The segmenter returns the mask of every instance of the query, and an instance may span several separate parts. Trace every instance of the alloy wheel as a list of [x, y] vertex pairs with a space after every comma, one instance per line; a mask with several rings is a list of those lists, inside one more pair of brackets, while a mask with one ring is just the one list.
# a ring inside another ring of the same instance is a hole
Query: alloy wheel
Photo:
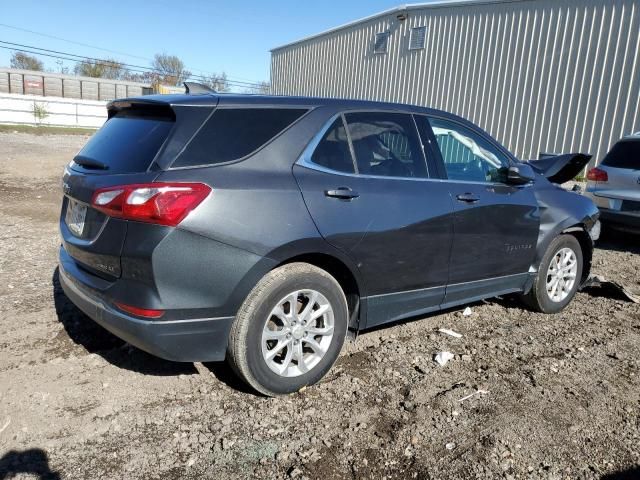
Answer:
[[332, 342], [334, 330], [334, 314], [332, 306], [325, 296], [316, 290], [305, 289], [292, 292], [282, 298], [272, 310], [264, 325], [261, 342], [263, 358], [270, 369], [277, 374], [284, 377], [295, 377], [306, 373], [313, 369], [323, 358]]
[[576, 281], [578, 266], [578, 261], [575, 253], [571, 248], [565, 247], [556, 252], [551, 261], [547, 273], [546, 289], [548, 297], [554, 302], [561, 302], [565, 300], [572, 290]]

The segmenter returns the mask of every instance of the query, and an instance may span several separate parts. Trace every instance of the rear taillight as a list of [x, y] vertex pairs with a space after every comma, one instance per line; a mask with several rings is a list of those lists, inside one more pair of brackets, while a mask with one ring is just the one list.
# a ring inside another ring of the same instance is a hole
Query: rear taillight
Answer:
[[197, 183], [147, 183], [116, 186], [99, 189], [94, 193], [91, 204], [94, 208], [110, 216], [124, 219], [170, 226], [176, 226], [211, 193], [211, 188], [205, 184]]
[[608, 180], [608, 175], [606, 171], [598, 168], [597, 167], [589, 170], [587, 174], [587, 178], [589, 181], [602, 182], [607, 182]]

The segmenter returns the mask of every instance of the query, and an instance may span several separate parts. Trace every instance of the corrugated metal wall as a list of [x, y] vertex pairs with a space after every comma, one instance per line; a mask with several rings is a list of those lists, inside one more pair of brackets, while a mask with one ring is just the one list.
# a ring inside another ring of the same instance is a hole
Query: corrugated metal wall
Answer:
[[[408, 18], [399, 22], [395, 13], [375, 18], [274, 50], [272, 54], [271, 77], [273, 93], [381, 100], [430, 106], [459, 114], [484, 128], [520, 158], [537, 158], [539, 152], [589, 152], [600, 160], [613, 142], [624, 135], [640, 130], [640, 0], [516, 0], [451, 6], [424, 6], [407, 10]], [[410, 28], [427, 25], [426, 48], [419, 50], [408, 50]], [[388, 54], [373, 54], [375, 33], [390, 31]]]

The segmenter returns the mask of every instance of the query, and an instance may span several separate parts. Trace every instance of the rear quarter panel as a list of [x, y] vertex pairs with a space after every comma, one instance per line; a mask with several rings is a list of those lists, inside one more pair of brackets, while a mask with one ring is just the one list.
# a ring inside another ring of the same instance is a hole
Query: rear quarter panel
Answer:
[[244, 159], [224, 164], [200, 167], [171, 169], [162, 173], [157, 180], [164, 181], [204, 182], [212, 188], [212, 194], [180, 224], [180, 228], [202, 235], [261, 256], [267, 256], [273, 250], [292, 241], [318, 237], [318, 232], [307, 210], [292, 172], [293, 165], [304, 148], [326, 119], [327, 115], [315, 110], [310, 112], [260, 150]]

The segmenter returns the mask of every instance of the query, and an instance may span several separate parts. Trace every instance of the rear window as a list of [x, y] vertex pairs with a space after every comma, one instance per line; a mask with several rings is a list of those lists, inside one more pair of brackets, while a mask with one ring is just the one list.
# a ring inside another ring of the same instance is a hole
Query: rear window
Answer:
[[180, 167], [216, 164], [240, 159], [248, 155], [264, 145], [284, 130], [305, 113], [306, 109], [249, 108], [245, 109], [217, 109], [196, 136], [187, 146], [183, 153], [177, 158], [171, 167]]
[[616, 143], [603, 159], [602, 164], [603, 165], [615, 168], [630, 169], [640, 169], [640, 141], [622, 141], [617, 143]]
[[148, 169], [174, 124], [173, 118], [166, 116], [153, 116], [127, 113], [121, 112], [110, 118], [99, 131], [94, 134], [73, 161], [82, 168], [103, 172], [107, 174], [144, 172]]

